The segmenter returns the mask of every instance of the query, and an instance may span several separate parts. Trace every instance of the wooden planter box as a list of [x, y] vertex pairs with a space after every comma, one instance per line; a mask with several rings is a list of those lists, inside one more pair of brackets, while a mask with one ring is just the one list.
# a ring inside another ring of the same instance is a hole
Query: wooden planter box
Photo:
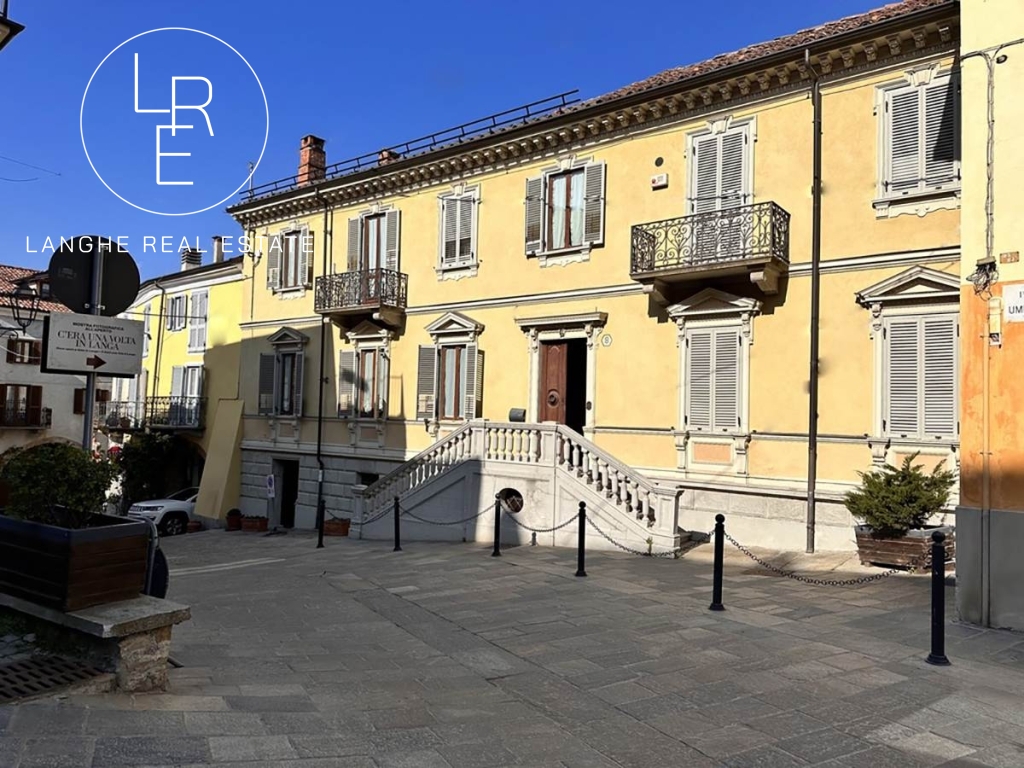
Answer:
[[347, 537], [349, 534], [351, 520], [347, 518], [329, 518], [324, 521], [324, 536], [330, 536]]
[[910, 531], [903, 537], [893, 539], [875, 538], [870, 526], [855, 526], [859, 557], [862, 565], [874, 565], [890, 567], [909, 567], [914, 564], [918, 571], [931, 570], [931, 558], [930, 551], [932, 543], [931, 536], [933, 532], [938, 531], [945, 533], [946, 570], [953, 570], [955, 561], [955, 530], [949, 526]]
[[242, 529], [244, 531], [257, 532], [264, 532], [268, 530], [268, 521], [266, 517], [252, 517], [246, 516], [241, 519]]
[[93, 515], [91, 527], [75, 530], [16, 519], [0, 515], [0, 591], [38, 604], [67, 612], [102, 604], [135, 598], [143, 591], [147, 566], [149, 529], [146, 523], [105, 515]]

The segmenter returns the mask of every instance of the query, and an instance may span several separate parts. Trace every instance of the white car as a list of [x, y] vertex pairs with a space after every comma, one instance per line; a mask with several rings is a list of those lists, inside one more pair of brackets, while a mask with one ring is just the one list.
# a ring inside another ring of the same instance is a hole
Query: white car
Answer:
[[195, 486], [181, 490], [162, 499], [141, 502], [131, 505], [128, 512], [129, 517], [151, 520], [157, 527], [161, 535], [170, 536], [185, 533], [188, 524], [194, 511], [195, 504], [199, 489]]

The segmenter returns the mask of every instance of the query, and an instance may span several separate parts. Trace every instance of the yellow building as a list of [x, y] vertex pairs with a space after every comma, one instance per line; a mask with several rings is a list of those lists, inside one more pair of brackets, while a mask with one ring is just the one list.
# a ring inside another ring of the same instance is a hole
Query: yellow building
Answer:
[[[733, 535], [751, 545], [804, 548], [807, 528], [812, 265], [814, 253], [814, 83], [821, 93], [820, 301], [815, 545], [823, 550], [854, 547], [853, 525], [840, 500], [863, 470], [914, 451], [956, 465], [959, 438], [957, 377], [960, 234], [959, 92], [955, 62], [959, 37], [959, 4], [945, 0], [909, 0], [659, 75], [583, 103], [558, 98], [496, 118], [455, 144], [414, 143], [328, 166], [323, 139], [303, 138], [298, 176], [261, 187], [229, 210], [255, 245], [254, 285], [241, 326], [244, 415], [242, 511], [261, 515], [267, 508], [268, 475], [275, 477], [271, 512], [282, 525], [312, 526], [321, 494], [331, 515], [371, 516], [394, 502], [423, 517], [461, 519], [487, 506], [502, 486], [523, 490], [528, 518], [551, 527], [586, 501], [599, 525], [622, 540], [670, 547], [684, 531], [708, 531], [716, 512], [726, 512]], [[543, 536], [550, 542], [575, 533], [572, 527]], [[383, 522], [357, 532], [384, 536]]]
[[114, 436], [130, 435], [141, 430], [166, 432], [183, 441], [191, 458], [186, 466], [171, 468], [180, 475], [171, 481], [182, 486], [197, 485], [200, 489], [195, 509], [196, 517], [218, 521], [238, 502], [242, 403], [239, 394], [240, 315], [245, 287], [242, 257], [224, 259], [221, 239], [215, 236], [211, 263], [202, 264], [200, 251], [184, 251], [180, 271], [145, 281], [125, 317], [142, 320], [146, 331], [141, 374], [135, 379], [115, 380], [112, 401], [104, 416], [106, 429]]
[[962, 3], [963, 33], [960, 44], [963, 96], [963, 220], [961, 374], [963, 439], [961, 496], [957, 516], [957, 583], [960, 617], [988, 626], [1024, 628], [1024, 567], [1019, 548], [1024, 538], [1024, 417], [1021, 406], [1024, 389], [1021, 368], [1024, 350], [1024, 269], [1019, 255], [1024, 248], [1024, 221], [1020, 215], [1024, 198], [1020, 182], [1024, 169], [1024, 137], [1018, 127], [1024, 119], [1024, 103], [1017, 92], [1024, 75], [1024, 6], [1014, 0], [966, 0]]

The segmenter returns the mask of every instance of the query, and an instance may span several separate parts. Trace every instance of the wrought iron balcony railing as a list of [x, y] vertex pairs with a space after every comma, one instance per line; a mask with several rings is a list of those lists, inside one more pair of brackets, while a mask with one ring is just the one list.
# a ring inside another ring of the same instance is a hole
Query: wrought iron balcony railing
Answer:
[[632, 226], [631, 274], [634, 278], [677, 270], [697, 271], [702, 267], [712, 268], [733, 262], [775, 260], [789, 264], [789, 213], [774, 202], [765, 202]]
[[354, 271], [318, 277], [315, 288], [315, 311], [322, 314], [345, 313], [384, 307], [405, 310], [407, 303], [407, 275], [394, 270], [378, 268], [367, 270]]
[[132, 430], [146, 428], [195, 430], [204, 429], [206, 398], [186, 396], [166, 396], [164, 397], [151, 397], [138, 401], [115, 401], [106, 403], [105, 414], [102, 419], [103, 424], [111, 430]]
[[52, 427], [52, 412], [50, 408], [31, 406], [19, 406], [9, 407], [5, 406], [0, 409], [0, 428], [42, 429]]

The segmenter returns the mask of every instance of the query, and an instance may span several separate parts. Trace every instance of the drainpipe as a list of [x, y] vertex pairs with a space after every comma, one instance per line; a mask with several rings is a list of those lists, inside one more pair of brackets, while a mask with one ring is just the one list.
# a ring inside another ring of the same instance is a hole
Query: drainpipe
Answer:
[[807, 506], [806, 511], [806, 553], [815, 552], [816, 482], [817, 460], [819, 369], [819, 319], [821, 236], [821, 204], [822, 102], [819, 75], [811, 65], [809, 50], [805, 50], [805, 62], [812, 77], [811, 96], [813, 111], [812, 191], [811, 280], [809, 389]]
[[[990, 371], [991, 349], [987, 332], [980, 334], [983, 346], [982, 443], [981, 561], [981, 622], [984, 627], [990, 625], [990, 606], [991, 560], [990, 556], [991, 518], [990, 419]], [[1004, 49], [1024, 43], [1024, 37], [989, 49], [972, 52], [961, 57], [960, 63], [975, 57], [984, 58], [987, 70], [986, 99], [987, 103], [985, 229], [985, 258], [988, 263], [994, 263], [994, 190], [995, 65], [1006, 60], [999, 55]], [[991, 302], [986, 311], [986, 323], [991, 324]]]
[[[317, 504], [317, 519], [318, 539], [317, 548], [323, 548], [324, 528], [325, 520], [323, 487], [324, 475], [324, 464], [322, 456], [323, 422], [325, 371], [325, 360], [327, 333], [327, 321], [321, 316], [319, 362], [316, 460], [318, 465]], [[329, 238], [328, 229], [329, 203], [321, 195], [318, 187], [315, 191], [316, 198], [324, 205], [323, 232], [323, 258], [322, 275], [327, 277], [329, 264]]]

